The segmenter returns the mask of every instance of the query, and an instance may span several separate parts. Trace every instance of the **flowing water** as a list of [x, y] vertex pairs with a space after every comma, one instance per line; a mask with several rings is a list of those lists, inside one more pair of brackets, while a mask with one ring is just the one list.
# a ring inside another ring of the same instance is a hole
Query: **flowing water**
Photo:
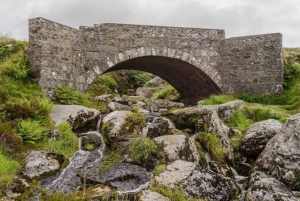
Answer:
[[75, 152], [73, 156], [69, 159], [69, 163], [67, 167], [63, 169], [57, 178], [56, 178], [45, 187], [50, 192], [54, 191], [65, 193], [69, 193], [75, 190], [82, 185], [82, 178], [77, 174], [81, 171], [84, 171], [88, 169], [95, 168], [95, 171], [98, 171], [101, 161], [103, 157], [103, 153], [105, 149], [105, 144], [102, 136], [99, 132], [95, 131], [91, 131], [80, 135], [89, 135], [91, 134], [99, 136], [101, 140], [101, 145], [96, 149], [92, 151], [85, 151], [81, 149]]

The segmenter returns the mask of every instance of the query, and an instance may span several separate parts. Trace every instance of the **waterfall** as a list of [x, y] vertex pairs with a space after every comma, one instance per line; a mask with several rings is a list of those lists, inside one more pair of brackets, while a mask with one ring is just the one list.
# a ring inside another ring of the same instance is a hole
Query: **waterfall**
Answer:
[[[99, 132], [95, 131], [91, 131], [86, 133], [81, 134], [81, 136], [91, 135], [95, 135], [100, 138], [101, 144], [99, 147], [92, 151], [88, 151], [80, 150], [76, 151], [73, 155], [69, 160], [68, 166], [62, 170], [58, 176], [49, 184], [44, 187], [50, 192], [54, 191], [64, 193], [69, 193], [75, 190], [79, 187], [83, 185], [81, 177], [78, 174], [80, 171], [89, 169], [89, 171], [99, 171], [99, 167], [102, 160], [105, 148], [105, 144], [102, 136]], [[78, 141], [81, 142], [81, 140]]]

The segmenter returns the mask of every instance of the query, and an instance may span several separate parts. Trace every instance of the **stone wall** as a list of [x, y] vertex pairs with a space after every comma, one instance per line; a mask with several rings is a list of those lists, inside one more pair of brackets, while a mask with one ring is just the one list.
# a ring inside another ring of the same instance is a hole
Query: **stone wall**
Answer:
[[223, 63], [221, 73], [222, 80], [224, 85], [224, 93], [240, 92], [244, 93], [261, 94], [268, 94], [273, 93], [281, 87], [277, 85], [282, 85], [283, 81], [283, 75], [282, 44], [282, 35], [278, 33], [276, 34], [270, 34], [250, 36], [229, 38], [224, 40], [223, 59]]
[[278, 85], [283, 83], [283, 67], [281, 53], [281, 34], [269, 34], [265, 35], [241, 37], [225, 39], [225, 31], [216, 29], [185, 28], [118, 24], [102, 24], [91, 27], [81, 26], [78, 30], [41, 18], [29, 19], [29, 34], [30, 42], [28, 52], [30, 64], [30, 74], [39, 81], [44, 92], [49, 96], [53, 95], [56, 86], [68, 85], [82, 91], [86, 90], [96, 77], [108, 71], [124, 69], [133, 69], [146, 71], [160, 76], [174, 86], [188, 102], [194, 102], [211, 94], [239, 92], [256, 93], [273, 93]]
[[41, 18], [29, 19], [29, 46], [27, 53], [29, 56], [29, 61], [30, 69], [29, 74], [34, 78], [38, 80], [42, 88], [43, 92], [50, 96], [54, 93], [52, 89], [59, 85], [63, 85], [65, 84], [73, 86], [76, 81], [75, 54], [76, 50], [74, 47], [75, 42], [78, 40], [79, 32], [78, 30], [64, 25]]

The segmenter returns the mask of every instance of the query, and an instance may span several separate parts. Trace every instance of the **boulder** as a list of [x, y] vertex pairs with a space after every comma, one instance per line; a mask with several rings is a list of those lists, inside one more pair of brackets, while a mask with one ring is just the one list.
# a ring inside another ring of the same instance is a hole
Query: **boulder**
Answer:
[[64, 162], [64, 157], [63, 155], [49, 152], [31, 150], [28, 154], [26, 158], [26, 163], [24, 167], [22, 168], [21, 173], [26, 177], [28, 177], [32, 179], [39, 179], [40, 177], [53, 174], [57, 172], [61, 169], [61, 167]]
[[180, 188], [184, 190], [186, 194], [192, 197], [199, 198], [209, 198], [209, 200], [215, 201], [224, 200], [222, 201], [232, 200], [238, 191], [238, 188], [233, 180], [229, 178], [219, 174], [217, 174], [206, 169], [195, 163], [179, 160], [177, 160], [165, 167], [165, 171], [160, 174], [154, 178], [157, 183], [172, 189], [173, 188]]
[[97, 149], [101, 146], [103, 142], [102, 141], [102, 136], [100, 135], [96, 132], [90, 132], [86, 133], [82, 133], [79, 135], [80, 139], [80, 149], [87, 151], [91, 151]]
[[240, 150], [243, 155], [249, 157], [253, 158], [257, 158], [259, 155], [263, 150], [268, 141], [279, 132], [282, 127], [282, 123], [277, 120], [271, 119], [263, 121], [259, 122], [258, 122], [254, 124], [247, 128], [243, 137], [242, 137]]
[[158, 87], [164, 84], [165, 83], [167, 82], [161, 78], [157, 76], [155, 76], [155, 77], [146, 83], [145, 86], [154, 87]]
[[147, 137], [153, 138], [164, 135], [168, 133], [169, 129], [175, 129], [175, 127], [174, 123], [170, 120], [164, 117], [159, 116], [161, 115], [156, 115], [152, 113], [149, 113], [145, 115], [147, 122], [146, 128], [145, 126], [142, 131], [142, 136]]
[[142, 191], [142, 195], [139, 200], [140, 201], [171, 201], [170, 199], [156, 192], [155, 192], [148, 190], [144, 190]]
[[154, 138], [154, 140], [158, 147], [163, 151], [167, 162], [172, 162], [176, 160], [190, 161], [191, 162], [199, 163], [200, 159], [200, 157], [196, 147], [194, 141], [189, 139], [190, 138], [184, 135], [165, 135], [158, 137]]
[[120, 110], [127, 111], [125, 110], [130, 111], [131, 109], [132, 108], [127, 105], [124, 105], [120, 103], [114, 102], [110, 102], [108, 105], [108, 107], [110, 111], [115, 111]]
[[276, 200], [285, 201], [298, 201], [298, 199], [285, 185], [274, 178], [271, 177], [261, 172], [254, 172], [251, 176], [249, 187], [246, 194], [245, 201], [255, 201], [259, 200], [270, 201], [278, 201]]
[[300, 168], [300, 113], [290, 117], [283, 125], [281, 131], [276, 134], [267, 144], [263, 152], [259, 156], [254, 165], [254, 170], [263, 172], [275, 178], [286, 185], [293, 190], [297, 190], [299, 189], [298, 185], [295, 185], [298, 180], [299, 182]]
[[[97, 124], [98, 118], [99, 120], [100, 111], [97, 110], [92, 108], [88, 108], [83, 106], [77, 105], [54, 105], [54, 107], [52, 111], [49, 116], [51, 117], [54, 122], [56, 126], [65, 121], [68, 121], [71, 125], [74, 131], [75, 130], [80, 130], [85, 127], [89, 127], [84, 131], [86, 131], [90, 129], [95, 129]], [[94, 127], [90, 126], [92, 123]], [[89, 125], [90, 127], [86, 126]]]
[[136, 94], [142, 98], [151, 98], [155, 92], [156, 92], [160, 90], [159, 88], [143, 87], [139, 87], [138, 89], [137, 87]]
[[104, 94], [106, 95], [102, 95], [94, 97], [94, 99], [93, 100], [98, 103], [107, 102], [109, 102], [112, 98], [112, 94]]
[[140, 130], [136, 130], [135, 127], [135, 122], [129, 122], [128, 118], [131, 113], [130, 111], [115, 111], [106, 115], [102, 120], [101, 127], [101, 131], [104, 136], [106, 136], [109, 141], [109, 142], [116, 143], [119, 141], [127, 141], [135, 137], [138, 137], [139, 135]]
[[108, 185], [115, 188], [121, 193], [138, 192], [146, 188], [147, 188], [151, 178], [151, 173], [146, 170], [145, 168], [129, 163], [122, 161], [117, 164], [106, 171], [93, 177], [89, 177], [89, 175], [87, 175], [87, 181], [89, 181], [95, 183], [99, 183], [103, 184]]

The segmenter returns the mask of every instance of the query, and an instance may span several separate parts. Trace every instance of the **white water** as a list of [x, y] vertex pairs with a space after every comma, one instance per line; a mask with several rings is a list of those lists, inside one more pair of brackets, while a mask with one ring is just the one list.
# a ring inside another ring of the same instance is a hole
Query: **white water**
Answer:
[[[74, 191], [77, 187], [82, 185], [82, 179], [78, 176], [78, 172], [87, 168], [96, 167], [98, 168], [103, 157], [103, 153], [105, 149], [105, 143], [104, 143], [102, 135], [98, 132], [94, 131], [90, 131], [84, 135], [95, 134], [99, 136], [101, 140], [101, 144], [99, 148], [95, 150], [91, 151], [87, 151], [81, 150], [76, 151], [73, 156], [69, 159], [69, 163], [67, 167], [59, 174], [59, 176], [48, 185], [46, 187], [47, 190], [51, 192], [55, 190], [58, 192], [68, 193]], [[78, 141], [81, 142], [81, 140]]]

